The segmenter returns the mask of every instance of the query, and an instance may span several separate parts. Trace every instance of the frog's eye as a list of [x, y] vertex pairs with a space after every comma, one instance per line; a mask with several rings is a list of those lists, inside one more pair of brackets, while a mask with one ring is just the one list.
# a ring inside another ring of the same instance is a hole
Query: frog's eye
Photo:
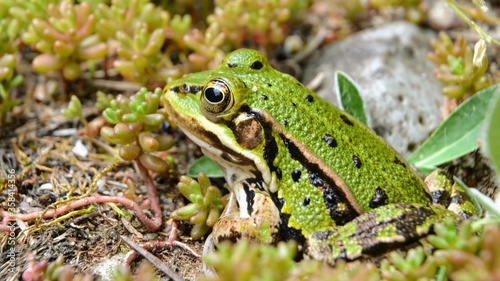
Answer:
[[203, 91], [201, 98], [201, 102], [204, 112], [210, 114], [217, 114], [222, 113], [231, 107], [233, 103], [233, 95], [227, 83], [220, 79], [213, 79], [207, 83]]

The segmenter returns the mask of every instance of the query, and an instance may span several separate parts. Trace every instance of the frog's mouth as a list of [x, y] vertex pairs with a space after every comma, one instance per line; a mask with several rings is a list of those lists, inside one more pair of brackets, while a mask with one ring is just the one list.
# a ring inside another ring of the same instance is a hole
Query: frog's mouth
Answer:
[[[225, 176], [226, 182], [231, 186], [235, 183], [250, 178], [261, 179], [268, 184], [270, 181], [264, 181], [262, 173], [256, 166], [255, 162], [241, 154], [236, 152], [228, 147], [225, 147], [217, 136], [213, 135], [209, 132], [203, 132], [204, 135], [203, 140], [188, 130], [183, 128], [180, 126], [183, 132], [194, 142], [200, 147], [205, 155], [217, 163], [223, 171]], [[207, 134], [210, 136], [207, 139]], [[220, 149], [221, 146], [224, 149]]]

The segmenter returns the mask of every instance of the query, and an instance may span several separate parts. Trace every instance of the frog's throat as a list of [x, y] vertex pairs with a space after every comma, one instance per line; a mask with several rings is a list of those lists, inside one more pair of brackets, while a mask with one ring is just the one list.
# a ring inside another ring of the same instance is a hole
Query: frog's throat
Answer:
[[[273, 189], [277, 189], [275, 177], [267, 176], [267, 181], [263, 177], [271, 174], [269, 168], [263, 167], [257, 168], [256, 165], [261, 162], [257, 160], [253, 161], [240, 154], [235, 154], [233, 150], [231, 153], [223, 151], [208, 143], [202, 140], [186, 130], [183, 130], [189, 138], [201, 147], [203, 153], [218, 164], [223, 171], [227, 183], [227, 187], [231, 192], [231, 201], [225, 208], [223, 217], [230, 213], [237, 214], [238, 219], [249, 219], [256, 216], [253, 214], [254, 204], [248, 201], [249, 197], [245, 191], [245, 186], [252, 185], [252, 189], [258, 189], [266, 193]], [[214, 142], [214, 137], [210, 139]], [[233, 201], [236, 200], [237, 204]], [[279, 214], [276, 216], [279, 218]]]
[[[271, 177], [271, 172], [269, 168], [253, 154], [243, 152], [238, 154], [234, 151], [229, 152], [223, 151], [216, 147], [199, 138], [195, 135], [180, 127], [187, 136], [200, 147], [205, 155], [214, 161], [220, 166], [224, 173], [226, 181], [230, 187], [236, 183], [250, 178], [261, 180], [265, 186], [272, 190], [277, 190], [275, 177]], [[212, 141], [219, 138], [213, 137]]]

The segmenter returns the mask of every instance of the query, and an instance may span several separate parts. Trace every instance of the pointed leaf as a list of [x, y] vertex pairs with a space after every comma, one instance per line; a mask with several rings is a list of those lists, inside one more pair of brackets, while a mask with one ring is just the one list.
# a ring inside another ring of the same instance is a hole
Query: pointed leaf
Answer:
[[224, 177], [224, 174], [218, 165], [209, 158], [205, 156], [202, 156], [194, 162], [192, 164], [189, 168], [187, 172], [187, 174], [191, 177], [197, 177], [200, 172], [206, 173], [205, 174], [209, 177], [213, 178], [220, 177]]
[[432, 170], [437, 166], [464, 155], [472, 151], [477, 148], [477, 140], [483, 126], [488, 105], [491, 103], [492, 97], [500, 95], [500, 83], [479, 92], [467, 100], [454, 110], [450, 115], [420, 147], [413, 154], [409, 156], [408, 161], [421, 170]]
[[[486, 118], [484, 132], [482, 142], [484, 144], [485, 152], [488, 157], [496, 168], [496, 172], [497, 176], [500, 176], [500, 132], [499, 128], [500, 116], [500, 94], [497, 93], [488, 111]], [[497, 89], [497, 92], [500, 92], [500, 89]]]
[[338, 97], [340, 108], [353, 116], [366, 125], [370, 127], [370, 122], [369, 117], [364, 107], [364, 103], [362, 98], [360, 94], [359, 85], [350, 77], [345, 73], [341, 71], [335, 71], [335, 80], [336, 90]]

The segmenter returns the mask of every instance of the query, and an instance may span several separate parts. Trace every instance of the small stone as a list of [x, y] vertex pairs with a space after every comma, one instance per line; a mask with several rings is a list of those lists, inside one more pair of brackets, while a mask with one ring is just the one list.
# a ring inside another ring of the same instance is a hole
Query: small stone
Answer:
[[83, 144], [81, 140], [78, 140], [75, 144], [75, 145], [72, 150], [73, 153], [77, 156], [83, 158], [87, 157], [88, 153], [88, 151], [87, 147]]
[[41, 185], [39, 189], [42, 190], [53, 190], [53, 186], [52, 183], [45, 183]]

